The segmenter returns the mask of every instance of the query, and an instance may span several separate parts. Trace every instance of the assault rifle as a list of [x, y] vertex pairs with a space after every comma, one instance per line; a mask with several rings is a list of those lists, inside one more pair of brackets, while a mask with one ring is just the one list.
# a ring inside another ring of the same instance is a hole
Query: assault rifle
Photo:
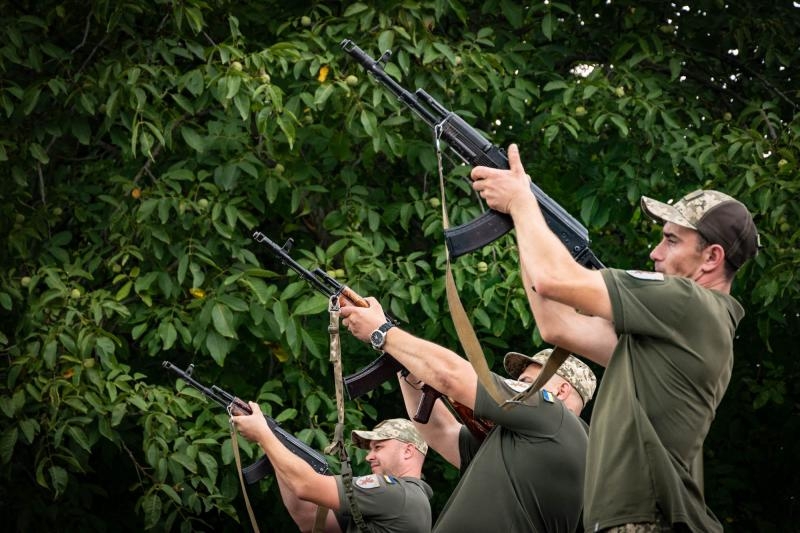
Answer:
[[[433, 129], [435, 137], [444, 140], [451, 150], [465, 163], [471, 166], [484, 166], [502, 169], [510, 168], [505, 150], [494, 145], [480, 133], [460, 117], [447, 109], [432, 96], [421, 88], [412, 93], [405, 89], [383, 70], [392, 51], [385, 51], [376, 61], [349, 39], [344, 39], [339, 45], [370, 74]], [[568, 249], [576, 261], [589, 268], [603, 268], [602, 264], [589, 247], [588, 230], [535, 184], [531, 182], [531, 189], [537, 199], [547, 224]], [[446, 245], [453, 259], [482, 247], [501, 237], [513, 228], [513, 221], [509, 215], [490, 209], [475, 219], [462, 225], [445, 230]]]
[[[291, 238], [281, 247], [264, 234], [256, 230], [252, 237], [257, 242], [263, 244], [286, 266], [293, 270], [319, 292], [330, 298], [344, 298], [354, 305], [361, 307], [369, 307], [369, 303], [354, 291], [336, 280], [319, 267], [311, 271], [303, 267], [288, 254], [294, 242]], [[384, 352], [368, 365], [355, 373], [344, 377], [344, 384], [350, 398], [354, 399], [378, 387], [384, 382], [395, 377], [398, 372], [408, 375], [408, 370], [388, 353]], [[471, 409], [454, 401], [447, 400], [448, 405], [458, 414], [462, 421], [475, 436], [482, 439], [491, 428], [487, 422], [474, 416]], [[422, 387], [422, 396], [413, 420], [422, 423], [427, 423], [437, 397], [446, 400], [441, 393], [425, 383]], [[386, 320], [397, 321], [387, 314]]]
[[[209, 388], [201, 384], [191, 376], [194, 366], [190, 364], [185, 372], [168, 361], [163, 361], [162, 366], [166, 369], [174, 372], [189, 385], [193, 387], [210, 399], [228, 410], [232, 415], [252, 415], [252, 410], [247, 403], [218, 387], [214, 385]], [[325, 457], [282, 428], [277, 421], [265, 415], [266, 422], [275, 435], [288, 449], [307, 463], [317, 472], [324, 475], [332, 475]], [[274, 469], [266, 454], [250, 466], [242, 468], [242, 475], [248, 484], [252, 484], [273, 473]]]

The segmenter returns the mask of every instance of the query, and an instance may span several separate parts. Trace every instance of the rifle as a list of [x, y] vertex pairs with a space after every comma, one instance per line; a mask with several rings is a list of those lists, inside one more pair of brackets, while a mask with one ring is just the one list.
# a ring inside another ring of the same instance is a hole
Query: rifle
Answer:
[[[294, 242], [290, 237], [282, 247], [257, 230], [252, 236], [255, 241], [266, 245], [272, 253], [286, 266], [293, 270], [303, 279], [311, 284], [313, 288], [330, 298], [337, 297], [346, 299], [351, 303], [360, 307], [369, 307], [369, 303], [350, 288], [340, 283], [318, 267], [311, 272], [298, 263], [288, 254]], [[376, 388], [401, 372], [406, 376], [409, 372], [404, 366], [387, 352], [383, 353], [364, 368], [350, 375], [344, 377], [344, 384], [350, 399], [354, 399]], [[445, 398], [442, 393], [427, 384], [422, 384], [422, 396], [413, 419], [420, 423], [428, 423], [435, 400], [441, 398], [458, 414], [462, 421], [475, 436], [482, 440], [491, 428], [491, 423], [475, 416], [471, 409], [459, 403]], [[396, 323], [395, 319], [386, 314], [386, 319]]]
[[[465, 163], [471, 166], [484, 166], [501, 169], [509, 169], [509, 164], [505, 151], [492, 143], [460, 117], [447, 109], [432, 96], [420, 88], [413, 94], [402, 87], [384, 71], [384, 67], [392, 51], [385, 51], [376, 61], [349, 39], [344, 39], [340, 44], [345, 51], [360, 63], [369, 74], [392, 93], [428, 125], [432, 128], [436, 137], [444, 140], [452, 151]], [[589, 247], [588, 230], [535, 184], [531, 182], [531, 189], [539, 204], [547, 224], [569, 250], [575, 260], [584, 266], [598, 269], [604, 267]], [[513, 221], [509, 215], [490, 209], [470, 222], [445, 230], [446, 245], [453, 259], [482, 247], [501, 237], [513, 228]]]
[[[218, 387], [214, 385], [209, 388], [201, 384], [191, 376], [195, 365], [190, 364], [185, 372], [168, 361], [163, 361], [162, 366], [166, 369], [174, 372], [189, 385], [193, 387], [234, 415], [252, 415], [252, 410], [247, 403]], [[332, 475], [325, 457], [282, 428], [277, 421], [268, 416], [264, 415], [268, 425], [275, 435], [288, 449], [307, 463], [318, 473], [325, 475]], [[248, 484], [252, 484], [273, 473], [274, 469], [266, 455], [265, 455], [251, 465], [242, 469], [242, 474]]]

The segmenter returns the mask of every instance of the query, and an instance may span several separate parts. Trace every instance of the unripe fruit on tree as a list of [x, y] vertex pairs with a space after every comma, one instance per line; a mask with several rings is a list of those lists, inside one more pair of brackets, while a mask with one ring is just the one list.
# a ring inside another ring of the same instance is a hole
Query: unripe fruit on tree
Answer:
[[617, 86], [614, 91], [616, 96], [619, 97], [623, 97], [625, 94], [625, 88], [622, 86]]
[[441, 203], [440, 199], [436, 197], [433, 197], [429, 199], [429, 203], [432, 207], [436, 208], [440, 206], [442, 204]]
[[274, 168], [274, 172], [279, 175], [283, 174], [285, 168], [282, 164], [278, 163], [279, 164], [276, 164]]
[[488, 265], [485, 261], [481, 261], [476, 264], [478, 272], [484, 273], [488, 271]]
[[121, 272], [122, 269], [120, 265], [115, 263], [116, 264], [113, 264], [111, 268], [113, 273], [117, 273]]
[[80, 297], [81, 295], [81, 293], [79, 289], [75, 288], [73, 289], [72, 289], [70, 293], [70, 297], [75, 299]]
[[335, 277], [342, 279], [344, 278], [346, 274], [344, 270], [344, 269], [339, 268], [341, 269], [336, 269], [334, 273], [335, 275]]
[[240, 72], [244, 69], [243, 68], [242, 64], [238, 61], [233, 61], [231, 64], [231, 68], [235, 71]]
[[25, 221], [25, 217], [23, 214], [19, 214], [19, 213], [15, 215], [15, 220], [17, 223], [21, 223]]
[[575, 112], [576, 116], [582, 116], [586, 115], [587, 112], [584, 106], [579, 106], [575, 108]]
[[308, 16], [302, 16], [300, 20], [302, 26], [306, 27], [310, 26], [312, 22], [310, 17]]
[[22, 287], [27, 287], [29, 286], [31, 282], [31, 278], [29, 276], [25, 276], [21, 278], [20, 283]]
[[60, 216], [63, 212], [63, 210], [59, 207], [57, 207], [53, 209], [52, 214], [55, 216]]
[[90, 358], [83, 361], [83, 366], [86, 368], [92, 368], [94, 367], [96, 362], [94, 358]]
[[728, 112], [726, 112], [725, 114], [724, 112], [723, 119], [727, 122], [728, 122], [732, 120], [732, 114]]
[[349, 86], [353, 87], [357, 86], [359, 82], [358, 78], [354, 75], [348, 75], [345, 80], [346, 84]]
[[199, 200], [198, 201], [198, 207], [201, 207], [199, 208], [204, 209], [208, 207], [209, 203], [208, 199], [202, 198]]

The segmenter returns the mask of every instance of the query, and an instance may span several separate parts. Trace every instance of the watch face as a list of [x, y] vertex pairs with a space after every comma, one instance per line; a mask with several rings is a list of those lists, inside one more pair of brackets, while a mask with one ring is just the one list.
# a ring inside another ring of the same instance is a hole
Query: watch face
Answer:
[[380, 331], [376, 330], [371, 333], [370, 340], [372, 345], [376, 347], [382, 346], [384, 338], [384, 334]]

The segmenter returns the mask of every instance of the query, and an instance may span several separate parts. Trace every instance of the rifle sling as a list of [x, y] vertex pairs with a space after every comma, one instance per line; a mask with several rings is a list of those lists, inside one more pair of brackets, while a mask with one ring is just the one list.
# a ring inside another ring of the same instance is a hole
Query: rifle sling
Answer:
[[[254, 532], [259, 533], [259, 529], [254, 515], [248, 495], [245, 482], [242, 471], [242, 465], [239, 450], [237, 434], [231, 417], [230, 422], [232, 445], [235, 460], [243, 496], [245, 501], [246, 507]], [[231, 405], [228, 409], [230, 415], [232, 416]]]
[[[458, 337], [468, 359], [472, 365], [479, 381], [498, 405], [503, 401], [493, 379], [477, 336], [467, 316], [457, 290], [452, 271], [449, 251], [445, 245], [446, 265], [446, 291], [449, 308]], [[450, 226], [446, 208], [444, 178], [442, 168], [442, 159], [439, 140], [441, 130], [438, 125], [434, 130], [440, 186], [441, 202], [443, 226], [446, 231]]]
[[[339, 333], [339, 323], [340, 311], [338, 295], [334, 295], [329, 300], [329, 306], [330, 320], [328, 329], [330, 337], [330, 360], [333, 365], [337, 411], [337, 422], [332, 443], [325, 449], [325, 453], [332, 454], [337, 451], [341, 462], [341, 475], [351, 516], [359, 532], [364, 532], [368, 531], [366, 524], [353, 496], [352, 471], [343, 436], [345, 422], [344, 417], [344, 404], [341, 353]], [[316, 517], [314, 533], [322, 531], [321, 526], [325, 526], [322, 515], [327, 515], [327, 510], [318, 506]]]

